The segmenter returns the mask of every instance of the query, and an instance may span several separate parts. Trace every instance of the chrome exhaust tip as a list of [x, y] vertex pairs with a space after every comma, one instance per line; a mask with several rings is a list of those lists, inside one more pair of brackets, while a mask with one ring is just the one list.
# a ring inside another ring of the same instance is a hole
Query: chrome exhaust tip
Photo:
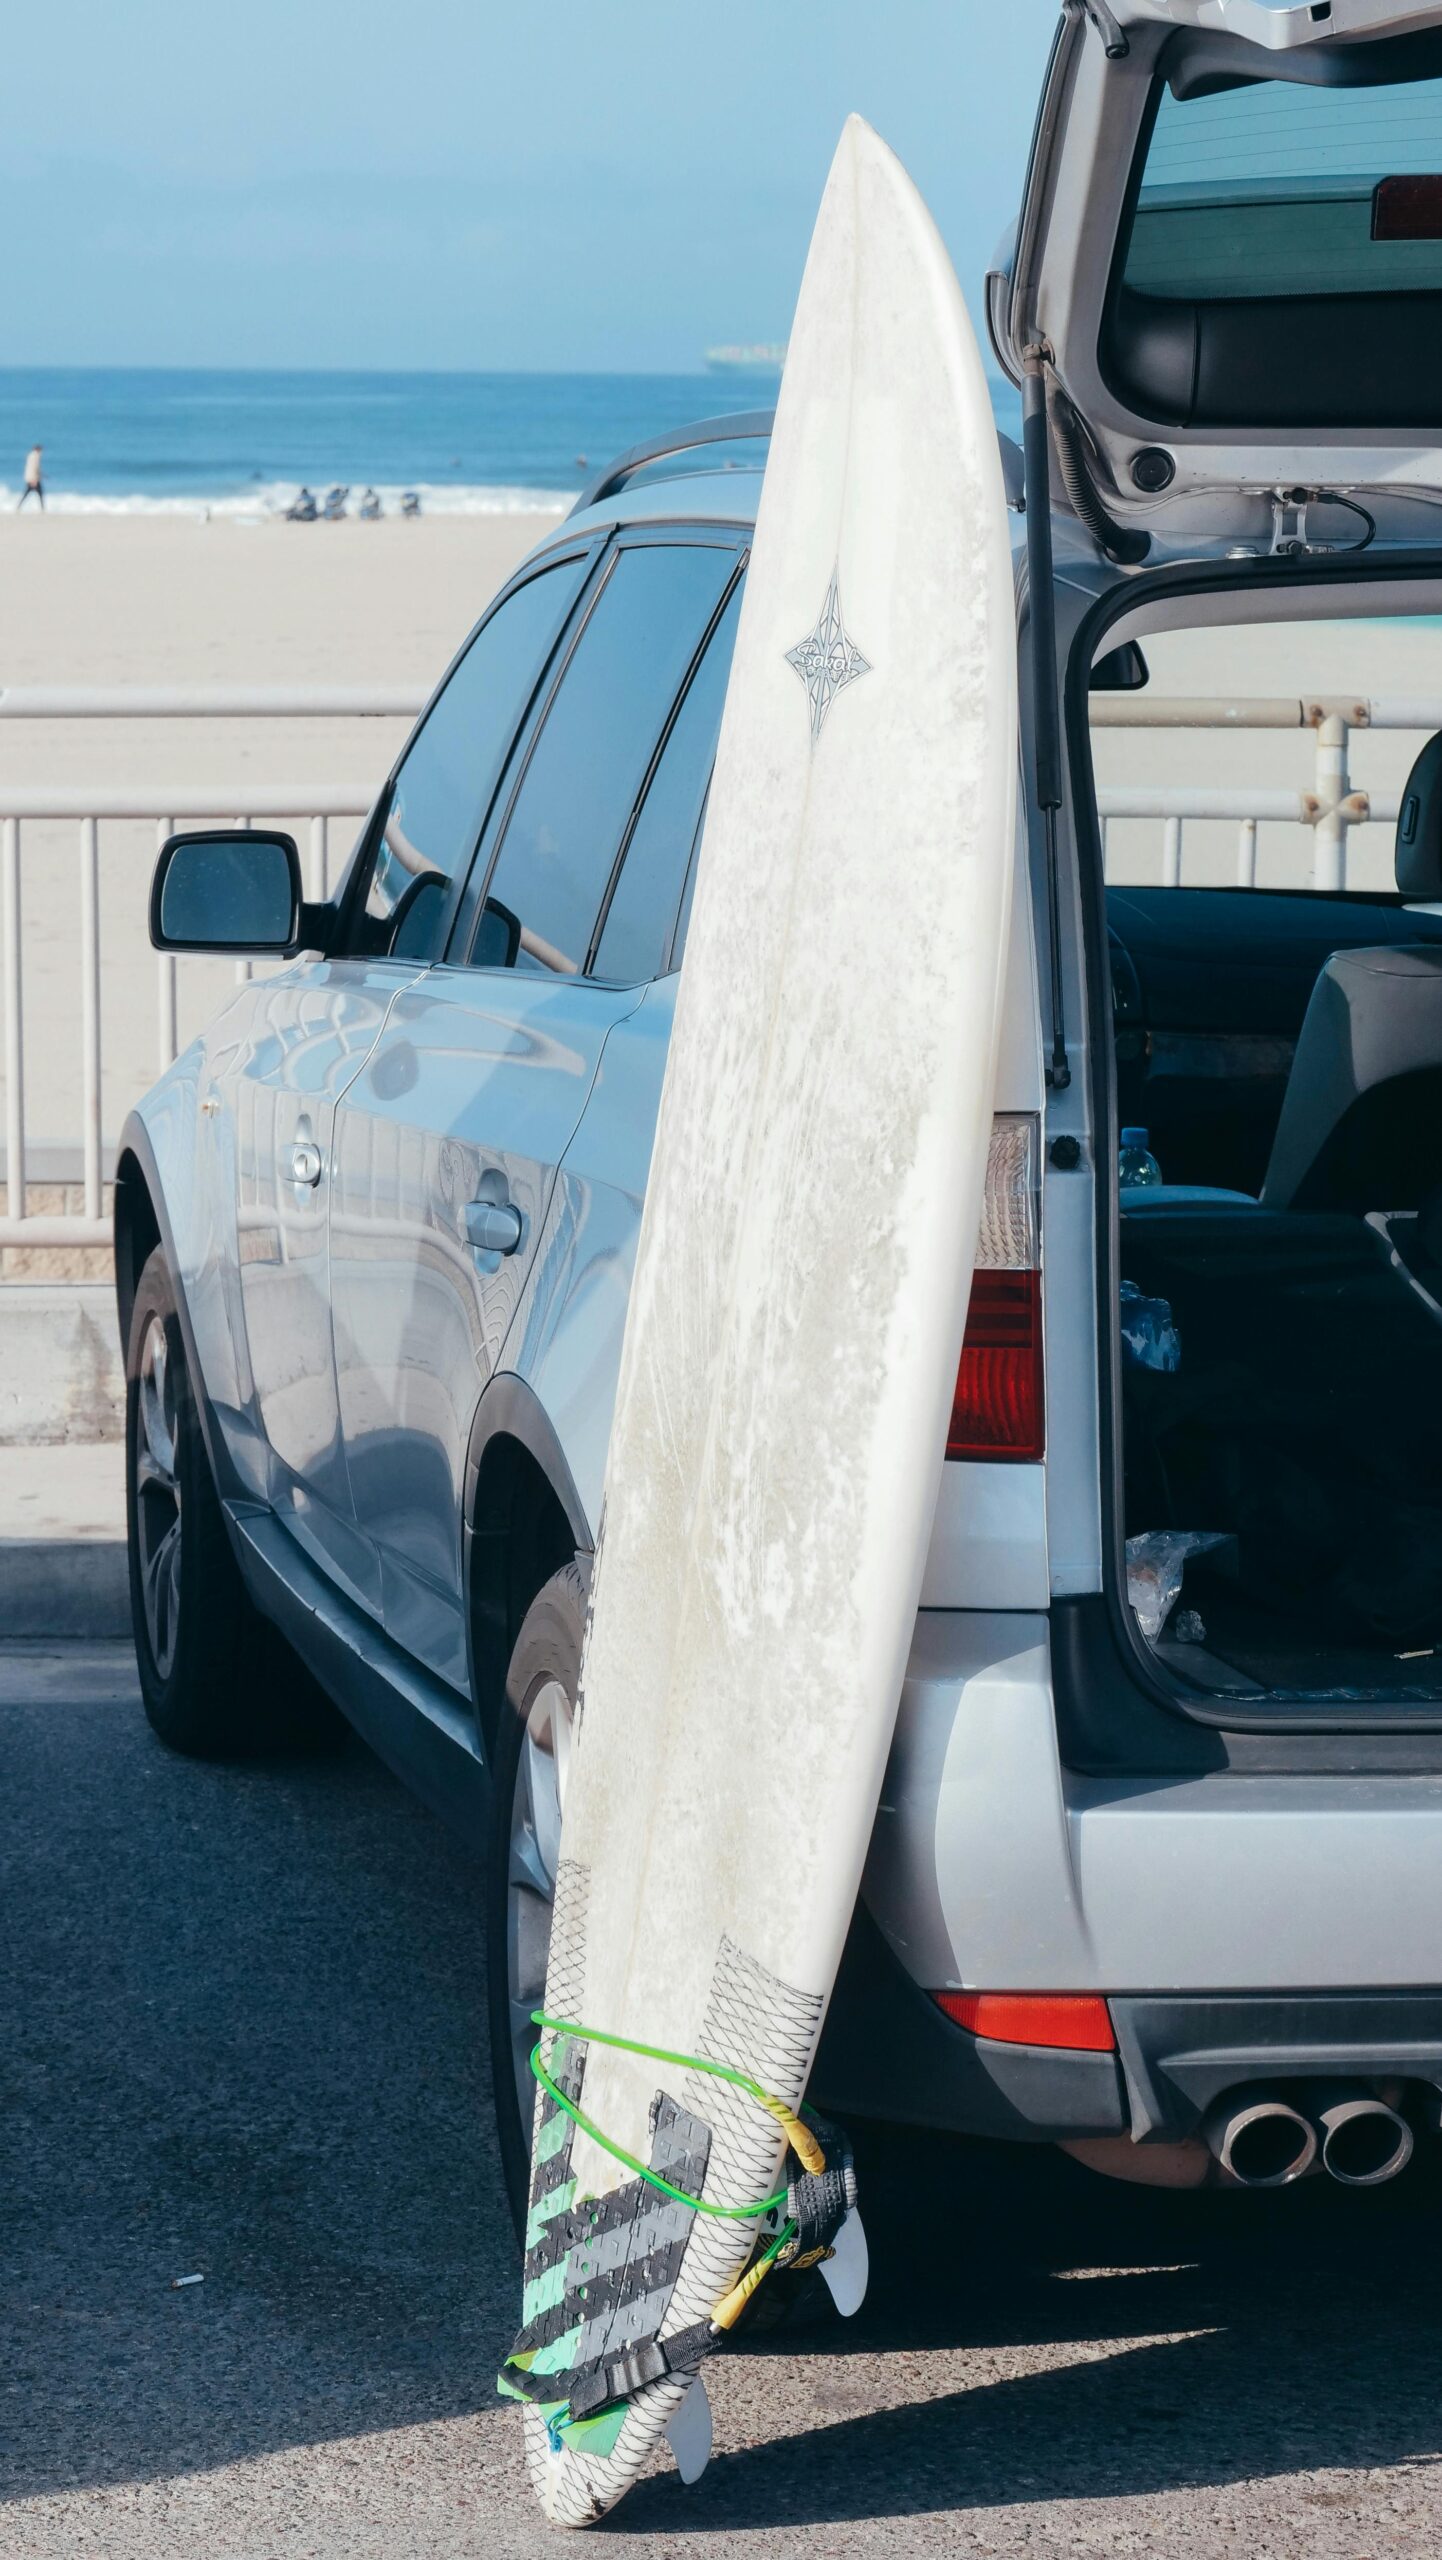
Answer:
[[1365, 2087], [1348, 2085], [1318, 2091], [1316, 2101], [1323, 2167], [1336, 2182], [1346, 2187], [1371, 2188], [1387, 2182], [1405, 2169], [1414, 2148], [1413, 2130], [1402, 2115]]
[[1257, 2189], [1281, 2188], [1304, 2178], [1317, 2162], [1318, 2131], [1303, 2113], [1286, 2099], [1262, 2089], [1243, 2096], [1232, 2094], [1216, 2102], [1203, 2124], [1203, 2137], [1226, 2178], [1240, 2186]]

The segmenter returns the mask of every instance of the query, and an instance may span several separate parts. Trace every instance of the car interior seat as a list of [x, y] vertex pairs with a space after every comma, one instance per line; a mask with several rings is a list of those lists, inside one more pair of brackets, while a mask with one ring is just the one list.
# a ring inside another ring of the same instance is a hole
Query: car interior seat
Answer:
[[[1442, 1182], [1442, 948], [1417, 942], [1335, 952], [1320, 972], [1303, 1023], [1260, 1198], [1267, 1208], [1353, 1212], [1417, 1210]], [[1394, 859], [1397, 888], [1408, 901], [1442, 900], [1442, 737], [1440, 732], [1419, 753], [1407, 781], [1398, 816]]]
[[[1332, 954], [1319, 973], [1302, 1023], [1259, 1202], [1270, 1210], [1366, 1213], [1420, 1211], [1442, 1193], [1442, 945], [1418, 942], [1346, 949]], [[1395, 841], [1395, 877], [1402, 896], [1414, 903], [1442, 903], [1442, 732], [1419, 752], [1402, 797]], [[1239, 1195], [1163, 1185], [1149, 1193], [1125, 1192], [1122, 1203], [1128, 1214], [1154, 1214], [1183, 1204], [1237, 1207]]]
[[1416, 1210], [1442, 1179], [1442, 952], [1433, 945], [1398, 945], [1336, 952], [1319, 975], [1302, 1028], [1260, 1197], [1265, 1208], [1366, 1212]]

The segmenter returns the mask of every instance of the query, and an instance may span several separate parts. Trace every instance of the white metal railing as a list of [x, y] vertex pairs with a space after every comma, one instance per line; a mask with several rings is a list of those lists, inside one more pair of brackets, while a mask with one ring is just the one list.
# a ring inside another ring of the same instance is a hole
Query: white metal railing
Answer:
[[[364, 816], [369, 799], [353, 785], [55, 786], [19, 787], [0, 783], [0, 974], [4, 1011], [6, 1215], [0, 1216], [0, 1245], [106, 1245], [101, 1084], [102, 967], [99, 886], [99, 831], [102, 821], [152, 820], [157, 848], [180, 821], [204, 820], [231, 825], [301, 815], [308, 823], [306, 893], [322, 901], [329, 891], [329, 821]], [[28, 1215], [24, 1035], [23, 828], [27, 821], [78, 821], [79, 973], [83, 1212]], [[178, 687], [0, 687], [0, 719], [261, 718], [409, 718], [424, 705], [425, 690], [405, 687], [195, 686]], [[177, 980], [175, 955], [157, 954], [157, 1067], [161, 1072], [177, 1055]]]
[[415, 717], [428, 699], [428, 689], [399, 687], [190, 685], [163, 687], [20, 686], [0, 687], [0, 718], [309, 717]]
[[[151, 820], [158, 844], [177, 822], [206, 819], [232, 824], [301, 814], [307, 821], [307, 892], [318, 901], [329, 891], [329, 821], [364, 815], [366, 796], [346, 785], [64, 786], [9, 787], [0, 782], [0, 986], [4, 1007], [6, 1210], [0, 1221], [0, 1245], [106, 1244], [101, 1086], [102, 963], [99, 890], [99, 828], [104, 821]], [[1231, 786], [1103, 786], [1098, 794], [1104, 836], [1110, 820], [1151, 819], [1162, 823], [1162, 880], [1182, 884], [1185, 823], [1231, 821], [1237, 826], [1235, 877], [1240, 886], [1255, 886], [1258, 824], [1279, 820], [1311, 829], [1313, 885], [1330, 890], [1346, 886], [1347, 837], [1356, 825], [1396, 819], [1398, 796], [1352, 788], [1348, 744], [1355, 728], [1442, 731], [1442, 697], [1228, 698], [1101, 694], [1091, 700], [1095, 728], [1225, 731], [1312, 730], [1316, 742], [1313, 786], [1300, 791]], [[27, 823], [60, 820], [78, 822], [83, 1212], [28, 1216], [24, 1047], [23, 828]], [[0, 720], [413, 717], [426, 699], [421, 687], [184, 686], [180, 687], [0, 687]], [[177, 976], [174, 956], [157, 955], [157, 1069], [164, 1070], [177, 1053]]]
[[1183, 827], [1187, 820], [1234, 821], [1238, 829], [1234, 877], [1239, 886], [1255, 887], [1258, 822], [1281, 821], [1307, 826], [1312, 834], [1311, 886], [1336, 891], [1346, 887], [1348, 833], [1368, 822], [1396, 822], [1398, 794], [1353, 789], [1348, 767], [1351, 731], [1360, 728], [1429, 732], [1442, 729], [1442, 697], [1155, 697], [1100, 694], [1090, 700], [1092, 728], [1233, 731], [1312, 730], [1315, 742], [1314, 784], [1309, 791], [1268, 790], [1251, 786], [1102, 786], [1097, 795], [1105, 845], [1109, 820], [1159, 819], [1163, 826], [1161, 885], [1182, 885]]

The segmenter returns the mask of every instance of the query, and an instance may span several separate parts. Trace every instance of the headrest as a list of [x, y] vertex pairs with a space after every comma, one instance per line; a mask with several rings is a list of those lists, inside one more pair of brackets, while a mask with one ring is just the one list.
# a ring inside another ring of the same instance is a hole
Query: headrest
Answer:
[[1266, 1208], [1350, 1212], [1413, 1209], [1436, 1184], [1435, 1128], [1442, 1099], [1442, 942], [1351, 948], [1332, 954], [1318, 975], [1300, 1031], [1260, 1199]]
[[1408, 899], [1433, 901], [1442, 899], [1442, 733], [1436, 734], [1424, 746], [1411, 769], [1400, 804], [1395, 841], [1395, 875], [1398, 891]]

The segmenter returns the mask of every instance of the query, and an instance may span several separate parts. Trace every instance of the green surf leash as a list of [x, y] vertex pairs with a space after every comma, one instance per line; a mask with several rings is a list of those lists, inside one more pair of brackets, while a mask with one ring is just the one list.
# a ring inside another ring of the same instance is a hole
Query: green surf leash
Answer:
[[[656, 2047], [537, 2011], [532, 2014], [532, 2024], [583, 2043], [604, 2045], [643, 2058], [690, 2069], [741, 2089], [777, 2121], [808, 2172], [825, 2166], [822, 2148], [794, 2110], [749, 2075], [709, 2058]], [[785, 2185], [764, 2199], [737, 2205], [715, 2203], [687, 2194], [616, 2143], [588, 2118], [557, 2084], [542, 2061], [539, 2041], [530, 2054], [530, 2067], [536, 2079], [574, 2124], [627, 2170], [670, 2199], [714, 2219], [758, 2219], [787, 2203], [789, 2190]]]
[[[804, 2269], [833, 2254], [829, 2243], [846, 2209], [846, 2189], [831, 2193], [820, 2213], [798, 2200], [811, 2189], [838, 2189], [842, 2175], [827, 2145], [797, 2111], [743, 2071], [708, 2057], [655, 2046], [536, 2010], [530, 2020], [544, 2032], [582, 2044], [595, 2044], [700, 2074], [737, 2088], [773, 2118], [800, 2163], [802, 2175], [764, 2198], [739, 2204], [714, 2203], [680, 2188], [604, 2133], [559, 2084], [542, 2059], [539, 2039], [530, 2056], [530, 2069], [559, 2112], [637, 2180], [691, 2213], [748, 2224], [774, 2214], [778, 2228], [758, 2242], [744, 2270], [701, 2323], [665, 2342], [684, 2355], [680, 2367], [667, 2365], [665, 2343], [653, 2342], [652, 2356], [661, 2358], [659, 2371], [643, 2370], [636, 2352], [573, 2377], [569, 2396], [541, 2397], [567, 2374], [557, 2349], [543, 2346], [545, 2381], [535, 2367], [536, 2350], [513, 2351], [497, 2380], [503, 2394], [529, 2403], [544, 2422], [553, 2450], [568, 2445], [603, 2456], [612, 2450], [627, 2402], [636, 2389], [670, 2371], [691, 2371], [690, 2359], [729, 2330], [776, 2263]], [[849, 2147], [844, 2176], [854, 2203]]]

